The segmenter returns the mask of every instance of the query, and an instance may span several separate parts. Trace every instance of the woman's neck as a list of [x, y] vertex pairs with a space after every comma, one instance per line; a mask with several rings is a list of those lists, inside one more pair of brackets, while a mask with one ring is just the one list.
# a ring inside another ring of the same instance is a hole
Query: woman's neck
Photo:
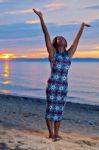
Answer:
[[58, 47], [58, 51], [62, 53], [66, 50], [65, 49], [64, 47]]

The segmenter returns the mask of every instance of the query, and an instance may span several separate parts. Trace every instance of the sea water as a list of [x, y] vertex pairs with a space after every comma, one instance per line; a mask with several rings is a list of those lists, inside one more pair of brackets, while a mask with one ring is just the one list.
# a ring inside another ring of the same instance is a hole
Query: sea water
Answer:
[[[30, 97], [34, 97], [46, 99], [46, 94], [45, 92], [47, 81], [50, 75], [51, 70], [50, 69], [50, 65], [48, 61], [49, 60], [43, 60], [21, 59], [17, 59], [13, 60], [0, 60], [0, 93], [14, 95]], [[93, 104], [99, 105], [99, 62], [87, 61], [72, 61], [68, 74], [68, 92], [67, 101], [82, 103]]]

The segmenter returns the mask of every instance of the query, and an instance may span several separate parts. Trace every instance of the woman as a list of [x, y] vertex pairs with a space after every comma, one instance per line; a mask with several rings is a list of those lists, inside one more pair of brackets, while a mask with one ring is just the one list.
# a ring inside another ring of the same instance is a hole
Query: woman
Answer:
[[[78, 43], [83, 31], [84, 27], [90, 27], [90, 25], [83, 23], [82, 23], [78, 32], [72, 44], [68, 50], [66, 50], [67, 44], [67, 42], [65, 38], [61, 36], [58, 36], [53, 39], [53, 42], [51, 42], [51, 39], [44, 21], [43, 18], [43, 16], [41, 12], [34, 9], [33, 10], [38, 16], [40, 20], [42, 29], [44, 34], [45, 40], [46, 45], [49, 56], [49, 60], [51, 65], [51, 74], [49, 79], [48, 80], [46, 89], [47, 105], [45, 118], [49, 133], [49, 138], [55, 139], [53, 140], [56, 141], [61, 139], [61, 137], [59, 135], [59, 130], [61, 122], [63, 116], [63, 112], [66, 101], [66, 98], [68, 90], [68, 71], [71, 64], [71, 59], [75, 52], [77, 48]], [[54, 126], [54, 132], [53, 129], [53, 124]]]

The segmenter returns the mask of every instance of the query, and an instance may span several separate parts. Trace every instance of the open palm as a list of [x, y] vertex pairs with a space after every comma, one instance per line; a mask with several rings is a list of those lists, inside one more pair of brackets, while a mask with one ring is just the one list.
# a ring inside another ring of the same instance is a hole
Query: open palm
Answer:
[[37, 9], [33, 9], [34, 12], [40, 17], [42, 17], [43, 16], [41, 12], [36, 10]]

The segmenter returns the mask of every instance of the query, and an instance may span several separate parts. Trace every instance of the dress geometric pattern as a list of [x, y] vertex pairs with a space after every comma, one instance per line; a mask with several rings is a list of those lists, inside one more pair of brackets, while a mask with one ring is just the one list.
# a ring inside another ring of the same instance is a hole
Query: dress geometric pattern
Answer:
[[61, 121], [63, 117], [64, 105], [65, 107], [66, 102], [66, 98], [68, 90], [68, 71], [70, 67], [71, 63], [71, 58], [68, 54], [68, 51], [65, 50], [65, 51], [61, 53], [62, 52], [56, 51], [56, 53], [54, 55], [52, 60], [51, 61], [52, 65], [51, 72], [50, 76], [47, 82], [46, 93], [47, 104], [45, 118], [46, 119], [53, 121]]

